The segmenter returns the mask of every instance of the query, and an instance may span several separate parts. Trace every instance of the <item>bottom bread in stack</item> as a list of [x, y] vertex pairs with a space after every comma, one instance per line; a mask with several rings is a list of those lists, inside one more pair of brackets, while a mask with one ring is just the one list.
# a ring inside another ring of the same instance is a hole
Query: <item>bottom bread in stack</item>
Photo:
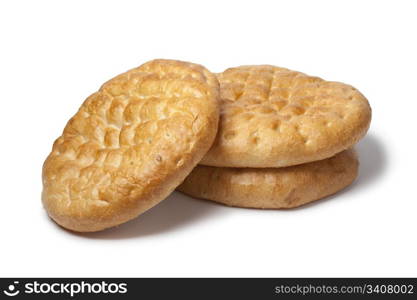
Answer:
[[210, 200], [230, 206], [254, 208], [276, 209], [297, 207], [333, 194], [350, 185], [357, 177], [359, 163], [355, 149], [349, 149], [327, 159], [294, 166], [279, 168], [227, 168], [198, 165], [177, 189], [186, 194], [198, 198]]

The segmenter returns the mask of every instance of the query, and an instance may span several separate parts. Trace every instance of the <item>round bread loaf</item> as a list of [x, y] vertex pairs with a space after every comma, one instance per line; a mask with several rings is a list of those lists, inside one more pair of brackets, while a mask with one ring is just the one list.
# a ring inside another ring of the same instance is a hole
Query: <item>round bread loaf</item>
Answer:
[[43, 167], [43, 204], [51, 218], [60, 225], [71, 230], [84, 232], [100, 230], [123, 223], [134, 218], [167, 197], [184, 179], [210, 148], [217, 132], [219, 113], [219, 87], [216, 77], [202, 66], [190, 63], [170, 60], [154, 60], [120, 75], [105, 83], [98, 91], [87, 98], [78, 111], [67, 124], [62, 134], [55, 142], [51, 153], [46, 160]]
[[359, 163], [355, 151], [351, 149], [341, 152], [333, 157], [318, 161], [289, 167], [260, 169], [254, 168], [227, 168], [198, 165], [187, 177], [177, 190], [194, 197], [210, 200], [230, 206], [254, 208], [266, 208], [273, 209], [297, 207], [335, 193], [351, 184], [357, 176]]
[[265, 65], [258, 66], [244, 66], [228, 69], [217, 76], [220, 83], [221, 105], [221, 115], [218, 134], [212, 147], [199, 164], [222, 167], [250, 167], [257, 168], [290, 166], [328, 158], [356, 144], [367, 132], [371, 118], [371, 109], [367, 100], [360, 92], [351, 86], [341, 83], [328, 81], [283, 68]]

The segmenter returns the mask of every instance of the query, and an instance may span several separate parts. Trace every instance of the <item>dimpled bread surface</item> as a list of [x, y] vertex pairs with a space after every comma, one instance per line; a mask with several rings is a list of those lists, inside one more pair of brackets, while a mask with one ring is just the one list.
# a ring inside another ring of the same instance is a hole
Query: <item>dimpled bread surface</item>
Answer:
[[137, 216], [167, 197], [184, 179], [210, 148], [217, 132], [219, 113], [219, 88], [217, 78], [202, 66], [190, 63], [170, 60], [154, 60], [118, 76], [105, 83], [99, 90], [86, 99], [78, 111], [67, 124], [61, 136], [55, 141], [52, 151], [43, 165], [43, 188], [42, 199], [44, 206], [52, 219], [62, 226], [75, 231], [97, 231], [123, 223]]
[[220, 82], [221, 114], [218, 134], [212, 147], [200, 163], [204, 165], [224, 167], [252, 167], [257, 168], [290, 166], [328, 158], [355, 145], [367, 132], [371, 118], [371, 109], [367, 100], [360, 92], [351, 86], [337, 82], [331, 82], [287, 69], [266, 65], [244, 66], [228, 69], [217, 76]]
[[198, 165], [177, 189], [186, 194], [198, 198], [210, 200], [230, 206], [240, 207], [277, 209], [282, 208], [293, 208], [317, 200], [335, 193], [351, 184], [357, 176], [359, 163], [355, 151], [350, 148], [330, 158], [300, 165], [280, 168], [227, 168]]

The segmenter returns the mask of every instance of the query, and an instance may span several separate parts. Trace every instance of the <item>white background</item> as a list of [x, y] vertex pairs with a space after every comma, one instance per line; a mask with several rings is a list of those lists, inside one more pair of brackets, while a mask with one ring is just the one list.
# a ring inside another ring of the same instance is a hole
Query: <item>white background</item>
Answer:
[[[0, 128], [1, 132], [0, 179], [0, 276], [347, 276], [417, 276], [416, 120], [417, 102], [417, 22], [415, 1], [224, 1], [153, 1], [2, 1], [0, 5]], [[270, 211], [230, 208], [199, 200], [195, 200], [176, 193], [134, 221], [114, 229], [87, 235], [68, 233], [50, 221], [41, 205], [41, 168], [54, 140], [85, 98], [109, 78], [154, 58], [170, 58], [197, 62], [216, 72], [242, 64], [274, 64], [325, 78], [352, 84], [366, 95], [374, 109], [371, 130], [358, 146], [361, 161], [360, 176], [354, 185], [337, 195], [299, 209], [284, 211]]]

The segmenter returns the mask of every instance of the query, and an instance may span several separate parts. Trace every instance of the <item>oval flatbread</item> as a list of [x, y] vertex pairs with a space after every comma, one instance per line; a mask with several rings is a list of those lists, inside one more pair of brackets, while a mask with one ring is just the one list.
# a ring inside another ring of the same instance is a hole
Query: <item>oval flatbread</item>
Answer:
[[137, 216], [167, 197], [184, 179], [210, 148], [217, 132], [219, 113], [219, 90], [217, 78], [202, 66], [190, 63], [170, 60], [154, 60], [120, 75], [105, 83], [98, 91], [87, 98], [78, 111], [67, 124], [61, 136], [55, 141], [52, 151], [43, 165], [43, 204], [51, 218], [63, 227], [76, 231], [97, 231], [123, 223]]
[[353, 146], [364, 136], [368, 129], [371, 118], [371, 110], [367, 99], [357, 90], [351, 86], [342, 83], [326, 81], [322, 79], [286, 69], [267, 65], [245, 66], [228, 69], [217, 76], [220, 82], [221, 106], [221, 115], [218, 135], [212, 147], [200, 164], [221, 167], [282, 167], [300, 164], [327, 158]]
[[266, 208], [273, 209], [297, 207], [335, 193], [351, 184], [357, 176], [359, 163], [354, 150], [346, 150], [328, 159], [295, 166], [280, 168], [266, 168], [262, 169], [252, 168], [226, 168], [198, 165], [177, 189], [177, 190], [194, 197], [210, 200], [230, 206], [254, 208]]

